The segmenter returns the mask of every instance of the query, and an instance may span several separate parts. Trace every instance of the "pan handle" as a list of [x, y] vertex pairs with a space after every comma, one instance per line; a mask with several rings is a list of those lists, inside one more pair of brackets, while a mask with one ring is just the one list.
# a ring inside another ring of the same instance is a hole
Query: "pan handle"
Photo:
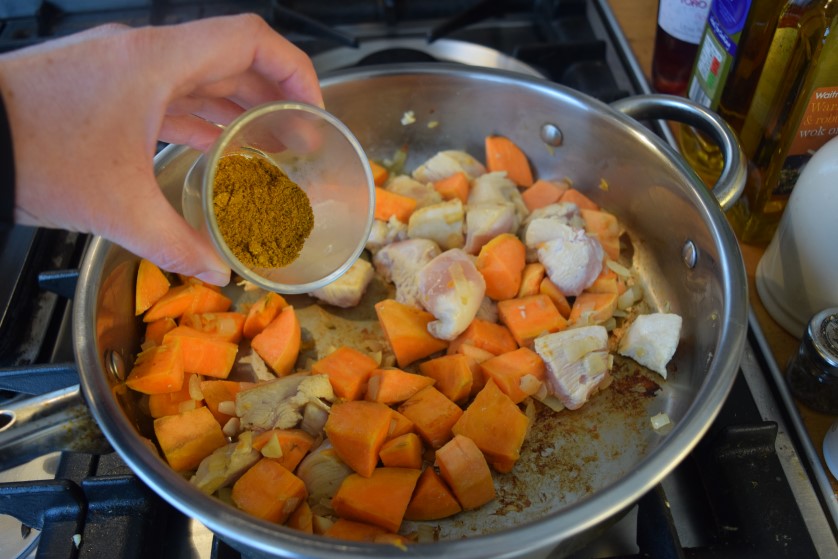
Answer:
[[719, 145], [724, 161], [724, 166], [721, 174], [712, 191], [723, 211], [729, 209], [737, 200], [743, 191], [747, 176], [747, 165], [739, 143], [732, 129], [715, 113], [705, 107], [685, 98], [671, 95], [656, 94], [627, 97], [611, 103], [611, 107], [636, 120], [672, 120], [688, 124], [701, 130], [707, 134]]
[[65, 450], [103, 454], [111, 451], [110, 446], [93, 419], [81, 395], [79, 384], [36, 396], [22, 399], [14, 399], [0, 405], [0, 463], [4, 469], [19, 465], [54, 451]]

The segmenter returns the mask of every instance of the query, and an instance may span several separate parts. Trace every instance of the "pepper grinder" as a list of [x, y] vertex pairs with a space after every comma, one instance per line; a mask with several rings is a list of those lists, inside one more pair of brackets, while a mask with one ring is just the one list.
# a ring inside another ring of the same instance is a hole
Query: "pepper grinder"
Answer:
[[802, 337], [798, 352], [787, 368], [786, 376], [791, 392], [803, 403], [817, 411], [838, 416], [838, 307], [833, 307], [819, 312], [812, 317]]

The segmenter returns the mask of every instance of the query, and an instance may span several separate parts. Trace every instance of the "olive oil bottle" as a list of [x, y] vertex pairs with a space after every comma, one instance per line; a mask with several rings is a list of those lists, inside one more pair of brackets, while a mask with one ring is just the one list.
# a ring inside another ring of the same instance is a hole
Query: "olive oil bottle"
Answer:
[[728, 212], [728, 219], [742, 242], [762, 244], [770, 241], [799, 173], [814, 152], [832, 137], [838, 135], [838, 28], [838, 0], [791, 0], [781, 13], [752, 99], [740, 127], [736, 127], [735, 115], [723, 115], [736, 129], [749, 166], [747, 183], [740, 199]]
[[[737, 133], [740, 129], [757, 85], [779, 17], [789, 0], [714, 0], [710, 9], [688, 85], [687, 95], [690, 99], [719, 113]], [[723, 165], [722, 155], [717, 144], [695, 128], [684, 125], [679, 127], [679, 147], [683, 155], [708, 186], [712, 186], [720, 175]]]

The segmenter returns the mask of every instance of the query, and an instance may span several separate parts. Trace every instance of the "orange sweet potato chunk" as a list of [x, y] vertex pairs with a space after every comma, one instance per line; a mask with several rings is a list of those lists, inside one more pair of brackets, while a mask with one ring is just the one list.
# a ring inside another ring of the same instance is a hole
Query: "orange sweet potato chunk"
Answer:
[[236, 506], [246, 512], [264, 520], [281, 524], [285, 523], [290, 516], [307, 497], [307, 491], [304, 482], [283, 466], [277, 462], [269, 459], [263, 458], [244, 473], [233, 486], [231, 497]]
[[427, 325], [435, 318], [431, 313], [411, 306], [400, 303], [392, 299], [386, 299], [375, 304], [376, 313], [385, 335], [395, 356], [399, 367], [404, 368], [414, 362], [447, 348], [449, 342], [433, 337], [428, 331]]
[[438, 449], [452, 437], [452, 428], [463, 413], [462, 409], [446, 397], [438, 390], [432, 386], [428, 386], [400, 405], [397, 410], [414, 423], [414, 429], [431, 448]]
[[356, 400], [363, 396], [371, 372], [378, 367], [377, 361], [368, 355], [349, 346], [341, 346], [312, 365], [310, 370], [314, 374], [324, 374], [328, 375], [332, 387], [337, 397], [346, 400]]
[[370, 476], [366, 477], [358, 474], [352, 474], [345, 478], [332, 500], [332, 507], [340, 517], [349, 520], [371, 524], [393, 533], [398, 532], [421, 471], [417, 469], [380, 467], [375, 469]]
[[154, 421], [154, 431], [159, 445], [168, 463], [175, 471], [182, 472], [196, 469], [202, 460], [217, 449], [227, 444], [227, 439], [223, 433], [220, 426], [211, 413], [206, 407], [200, 407], [196, 409], [159, 418]]
[[182, 346], [179, 340], [170, 340], [162, 345], [150, 347], [137, 355], [134, 365], [126, 379], [126, 385], [133, 390], [147, 394], [176, 392], [181, 389], [184, 381], [184, 364]]
[[156, 265], [145, 259], [140, 259], [136, 281], [135, 300], [135, 315], [138, 316], [147, 310], [163, 296], [170, 289], [170, 282], [164, 273]]
[[392, 409], [382, 403], [361, 400], [334, 403], [325, 426], [325, 431], [337, 455], [358, 474], [368, 477], [372, 474], [379, 460], [379, 452], [388, 436], [392, 418]]
[[440, 475], [452, 490], [463, 510], [472, 510], [478, 508], [494, 499], [496, 495], [493, 481], [489, 467], [483, 454], [474, 441], [463, 435], [457, 435], [445, 445], [436, 451], [436, 463], [440, 471]]
[[452, 428], [452, 432], [456, 435], [463, 436], [474, 442], [497, 471], [505, 473], [510, 471], [520, 456], [520, 452], [529, 426], [529, 419], [507, 395], [499, 389], [493, 380], [489, 379], [485, 385]]
[[451, 490], [435, 471], [433, 467], [427, 467], [420, 476], [404, 517], [407, 520], [420, 521], [437, 520], [449, 517], [460, 512], [462, 508]]
[[251, 344], [253, 348], [258, 354], [278, 376], [285, 376], [292, 373], [301, 348], [301, 327], [293, 306], [288, 306], [283, 308], [270, 324], [252, 339]]

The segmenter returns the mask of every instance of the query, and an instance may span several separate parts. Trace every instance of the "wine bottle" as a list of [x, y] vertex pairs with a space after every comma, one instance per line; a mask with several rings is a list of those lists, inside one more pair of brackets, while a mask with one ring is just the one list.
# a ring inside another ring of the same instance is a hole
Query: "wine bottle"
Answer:
[[[688, 85], [687, 97], [717, 112], [738, 132], [757, 85], [781, 11], [788, 4], [787, 0], [714, 0], [710, 9]], [[681, 152], [693, 168], [710, 187], [714, 184], [721, 172], [724, 161], [717, 144], [693, 127], [680, 125], [678, 139]]]
[[657, 92], [682, 95], [686, 92], [686, 86], [710, 6], [711, 0], [660, 0], [658, 7], [658, 15], [652, 63], [652, 86]]
[[728, 219], [741, 241], [760, 244], [770, 242], [801, 169], [817, 149], [838, 133], [838, 29], [838, 0], [792, 0], [781, 15], [770, 45], [765, 64], [739, 132], [739, 139], [748, 162], [748, 176], [745, 188], [737, 203], [728, 211]]

